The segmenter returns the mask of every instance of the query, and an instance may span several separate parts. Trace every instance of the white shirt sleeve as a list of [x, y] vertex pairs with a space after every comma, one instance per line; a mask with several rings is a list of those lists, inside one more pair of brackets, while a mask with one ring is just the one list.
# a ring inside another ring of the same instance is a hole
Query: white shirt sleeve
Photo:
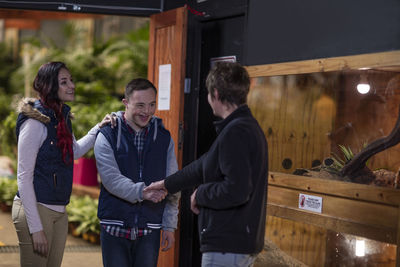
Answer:
[[18, 155], [17, 178], [19, 193], [26, 217], [30, 233], [37, 232], [43, 230], [42, 224], [38, 213], [37, 202], [33, 185], [33, 178], [37, 155], [40, 148], [47, 136], [47, 128], [39, 121], [32, 119], [27, 119], [21, 126], [18, 141]]
[[[21, 126], [18, 141], [18, 164], [17, 168], [18, 188], [21, 201], [23, 205], [30, 233], [41, 231], [43, 228], [37, 208], [37, 201], [33, 185], [34, 167], [35, 169], [37, 155], [40, 148], [47, 137], [47, 129], [45, 125], [37, 120], [33, 119], [27, 119]], [[89, 131], [87, 135], [77, 141], [73, 135], [73, 143], [74, 159], [78, 158], [84, 155], [87, 151], [93, 147], [96, 139], [96, 135], [99, 129], [98, 124]], [[65, 212], [65, 206], [61, 205], [50, 205], [38, 203], [58, 212]]]
[[77, 159], [81, 157], [89, 151], [94, 146], [96, 139], [97, 132], [98, 132], [100, 128], [99, 127], [97, 123], [86, 135], [77, 141], [76, 140], [75, 136], [73, 136], [73, 145], [74, 159]]

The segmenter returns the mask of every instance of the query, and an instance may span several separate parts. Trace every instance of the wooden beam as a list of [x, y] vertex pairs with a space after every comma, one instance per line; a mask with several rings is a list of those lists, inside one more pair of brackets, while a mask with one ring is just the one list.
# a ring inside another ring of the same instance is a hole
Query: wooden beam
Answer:
[[[269, 178], [267, 215], [304, 223], [313, 225], [338, 232], [360, 236], [386, 243], [397, 244], [397, 249], [396, 266], [400, 267], [400, 195], [399, 190], [389, 188], [373, 186], [315, 178], [272, 172]], [[310, 194], [322, 198], [322, 213], [318, 213], [300, 209], [298, 205], [299, 197], [300, 193]]]
[[400, 50], [385, 52], [338, 57], [316, 59], [310, 60], [261, 65], [249, 66], [245, 67], [248, 70], [250, 77], [273, 76], [295, 74], [335, 71], [360, 69], [369, 68], [391, 67], [396, 66], [400, 67]]
[[374, 203], [363, 201], [345, 198], [337, 196], [314, 193], [311, 194], [303, 191], [277, 187], [269, 185], [268, 192], [268, 204], [280, 205], [279, 206], [297, 210], [303, 213], [305, 217], [309, 216], [310, 212], [300, 209], [299, 208], [299, 194], [307, 194], [322, 198], [322, 213], [318, 216], [333, 218], [355, 224], [362, 224], [380, 227], [383, 229], [391, 229], [393, 233], [393, 239], [396, 239], [396, 231], [398, 223], [398, 218], [397, 214], [399, 207], [395, 206], [378, 203]]
[[334, 180], [330, 180], [312, 177], [308, 177], [282, 173], [276, 172], [270, 172], [268, 181], [269, 185], [304, 191], [306, 193], [319, 193], [329, 195], [339, 196], [345, 198], [364, 201], [380, 203], [397, 207], [400, 206], [400, 192], [398, 189], [368, 185], [345, 182]]
[[0, 9], [0, 19], [34, 19], [38, 20], [49, 19], [73, 19], [96, 18], [100, 18], [104, 16], [102, 15], [83, 13], [62, 12], [56, 11], [42, 11], [24, 10], [2, 9]]
[[346, 233], [386, 243], [396, 244], [396, 229], [385, 227], [366, 224], [362, 222], [355, 222], [336, 217], [316, 214], [278, 205], [274, 204], [268, 204], [267, 209], [267, 215], [304, 223], [313, 225], [337, 232]]
[[34, 19], [6, 19], [4, 25], [6, 29], [8, 28], [27, 29], [33, 29], [35, 30], [40, 28], [40, 20]]

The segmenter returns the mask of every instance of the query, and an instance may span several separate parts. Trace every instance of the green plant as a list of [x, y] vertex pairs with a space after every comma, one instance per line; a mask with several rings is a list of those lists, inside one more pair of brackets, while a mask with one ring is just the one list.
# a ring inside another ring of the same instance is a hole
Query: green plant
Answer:
[[69, 218], [69, 222], [77, 223], [78, 226], [76, 230], [77, 234], [91, 233], [100, 234], [100, 224], [97, 215], [98, 200], [90, 197], [86, 195], [83, 197], [71, 196], [70, 202], [67, 207], [67, 211]]
[[10, 112], [6, 118], [1, 122], [0, 137], [1, 150], [0, 150], [2, 155], [5, 155], [11, 158], [15, 163], [14, 167], [14, 171], [16, 170], [17, 140], [15, 132], [16, 121], [17, 117], [18, 116], [16, 111], [10, 111]]
[[332, 153], [332, 158], [334, 162], [333, 165], [334, 168], [338, 170], [341, 170], [347, 162], [348, 162], [354, 157], [354, 153], [352, 151], [350, 147], [346, 147], [343, 145], [339, 145], [339, 147], [343, 155], [343, 158], [341, 158], [337, 155], [334, 153]]
[[[332, 173], [339, 174], [342, 169], [349, 161], [353, 159], [355, 155], [350, 147], [347, 147], [343, 145], [338, 145], [342, 154], [342, 158], [336, 154], [332, 152], [331, 154], [331, 158], [333, 162], [334, 163], [329, 166], [325, 166], [327, 170]], [[363, 148], [367, 147], [367, 143], [363, 143]], [[367, 165], [368, 164], [368, 160], [366, 164]]]
[[[73, 111], [74, 117], [72, 123], [73, 131], [76, 139], [83, 137], [95, 124], [99, 122], [103, 119], [106, 114], [117, 111], [122, 110], [124, 107], [121, 101], [112, 97], [108, 97], [100, 103], [92, 104], [91, 105], [79, 103], [71, 103], [72, 113]], [[85, 157], [94, 157], [93, 148], [86, 153]]]
[[[27, 83], [31, 85], [38, 68], [44, 63], [50, 61], [65, 61], [76, 83], [75, 93], [76, 98], [74, 103], [69, 103], [72, 108], [72, 112], [76, 114], [73, 124], [74, 135], [78, 139], [83, 136], [108, 113], [122, 109], [123, 105], [120, 100], [126, 84], [134, 78], [147, 76], [147, 61], [149, 28], [148, 24], [139, 29], [123, 35], [117, 36], [105, 42], [101, 41], [94, 42], [94, 46], [84, 47], [81, 42], [77, 42], [75, 37], [81, 36], [79, 29], [70, 24], [64, 29], [68, 38], [64, 47], [57, 47], [49, 37], [44, 46], [37, 38], [24, 39], [20, 53], [29, 59], [25, 65], [16, 64], [8, 64], [9, 70], [0, 67], [0, 81], [2, 81], [2, 75], [7, 78], [6, 89], [0, 88], [0, 93], [6, 92], [5, 96], [0, 97], [0, 115], [1, 119], [0, 140], [1, 147], [0, 152], [16, 160], [16, 148], [15, 125], [17, 114], [9, 104], [15, 92], [21, 92]], [[8, 55], [0, 48], [0, 57]], [[93, 149], [85, 156], [93, 158]]]
[[18, 88], [17, 91], [13, 90], [10, 89], [12, 89], [9, 85], [10, 79], [10, 75], [20, 66], [20, 62], [18, 59], [14, 59], [10, 48], [6, 43], [2, 42], [0, 44], [0, 94], [10, 94], [18, 92]]
[[3, 203], [8, 206], [12, 206], [12, 203], [15, 196], [18, 190], [17, 180], [16, 178], [0, 177], [0, 202]]
[[[5, 42], [0, 43], [0, 120], [2, 124], [12, 110], [13, 109], [10, 103], [12, 103], [12, 95], [20, 90], [20, 88], [16, 89], [10, 86], [10, 78], [12, 73], [20, 66], [20, 62], [18, 59], [14, 59], [10, 49]], [[3, 142], [3, 137], [0, 137], [2, 144]], [[2, 150], [0, 147], [0, 153], [3, 154]], [[11, 151], [9, 148], [7, 152]], [[1, 128], [4, 128], [3, 124]], [[7, 155], [11, 155], [8, 152]]]

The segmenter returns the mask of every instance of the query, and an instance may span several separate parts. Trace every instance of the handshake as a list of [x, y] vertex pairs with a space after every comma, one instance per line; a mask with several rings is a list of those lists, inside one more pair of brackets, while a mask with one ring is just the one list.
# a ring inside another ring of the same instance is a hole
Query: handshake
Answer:
[[[143, 189], [143, 199], [144, 199], [157, 203], [161, 201], [167, 196], [168, 192], [164, 184], [164, 180], [159, 181], [151, 183], [151, 184]], [[196, 199], [197, 189], [196, 189], [191, 196], [191, 209], [194, 213], [198, 215], [200, 212]]]
[[146, 200], [151, 201], [155, 203], [161, 202], [167, 195], [168, 193], [164, 185], [164, 180], [162, 180], [160, 181], [151, 183], [151, 184], [143, 189], [143, 199]]

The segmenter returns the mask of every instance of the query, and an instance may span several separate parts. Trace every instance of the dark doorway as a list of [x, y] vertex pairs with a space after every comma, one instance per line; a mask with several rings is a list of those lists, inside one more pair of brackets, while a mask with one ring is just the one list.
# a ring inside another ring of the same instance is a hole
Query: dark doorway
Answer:
[[[218, 57], [235, 56], [237, 61], [242, 63], [243, 55], [243, 50], [245, 22], [245, 13], [216, 19], [199, 19], [189, 15], [187, 58], [187, 65], [186, 74], [191, 80], [191, 92], [185, 96], [185, 131], [184, 166], [207, 152], [216, 137], [216, 134], [213, 123], [217, 119], [213, 114], [211, 108], [208, 103], [207, 96], [208, 92], [205, 86], [205, 81], [211, 66], [210, 59]], [[182, 190], [181, 215], [180, 262], [180, 266], [185, 267], [197, 267], [201, 265], [201, 255], [200, 251], [197, 220], [197, 216], [192, 213], [190, 209], [190, 196], [194, 190]]]
[[212, 110], [208, 103], [207, 96], [208, 92], [205, 86], [205, 81], [208, 73], [211, 67], [211, 59], [216, 57], [235, 56], [239, 64], [242, 60], [243, 46], [244, 22], [245, 16], [242, 15], [210, 21], [202, 22], [201, 42], [201, 54], [200, 77], [199, 106], [198, 142], [197, 145], [197, 156], [199, 157], [207, 151], [216, 137], [216, 135], [213, 123], [217, 118], [214, 117]]

